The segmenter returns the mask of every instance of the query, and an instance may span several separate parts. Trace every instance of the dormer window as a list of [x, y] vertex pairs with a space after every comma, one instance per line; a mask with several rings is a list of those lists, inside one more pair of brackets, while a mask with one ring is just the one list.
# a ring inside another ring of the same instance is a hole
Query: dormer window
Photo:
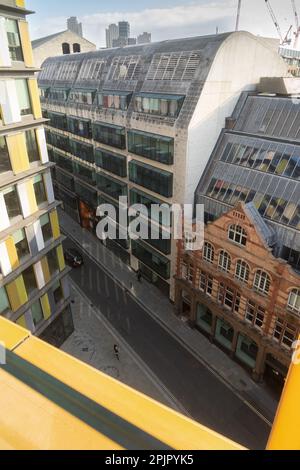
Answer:
[[233, 242], [243, 246], [246, 246], [247, 240], [247, 232], [239, 225], [231, 225], [229, 228], [228, 232], [228, 236], [229, 240], [233, 241]]

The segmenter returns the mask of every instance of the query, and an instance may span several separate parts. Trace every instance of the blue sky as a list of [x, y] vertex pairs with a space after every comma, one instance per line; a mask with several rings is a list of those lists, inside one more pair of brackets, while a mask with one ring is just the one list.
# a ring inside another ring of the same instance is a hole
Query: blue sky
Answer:
[[[107, 1], [91, 0], [26, 0], [27, 7], [37, 13], [33, 16], [29, 17], [31, 33], [33, 39], [66, 29], [66, 17], [71, 16], [78, 16], [84, 27], [84, 35], [100, 47], [105, 46], [105, 27], [110, 23], [126, 19], [131, 23], [132, 37], [144, 31], [152, 32], [154, 41], [191, 36], [215, 33], [217, 26], [221, 32], [234, 30], [237, 5], [237, 0], [135, 0], [131, 1], [111, 0]], [[243, 0], [240, 28], [261, 35], [272, 37], [277, 37], [277, 33], [266, 8], [264, 0]], [[270, 0], [284, 36], [290, 25], [294, 23], [290, 0]], [[300, 15], [300, 0], [296, 0], [298, 10]]]

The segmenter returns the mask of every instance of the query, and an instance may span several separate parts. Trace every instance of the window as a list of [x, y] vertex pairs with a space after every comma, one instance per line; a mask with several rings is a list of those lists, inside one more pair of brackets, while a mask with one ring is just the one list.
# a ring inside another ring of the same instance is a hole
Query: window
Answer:
[[2, 314], [2, 315], [12, 308], [10, 306], [10, 305], [6, 291], [5, 287], [1, 287], [0, 290], [0, 314]]
[[89, 120], [83, 119], [79, 119], [71, 117], [67, 117], [67, 123], [69, 132], [70, 132], [76, 135], [90, 139], [92, 135], [91, 127], [91, 123]]
[[213, 277], [209, 275], [202, 271], [200, 271], [200, 275], [199, 286], [200, 291], [201, 291], [209, 296], [213, 295], [212, 294], [213, 288]]
[[213, 263], [214, 259], [214, 248], [210, 243], [206, 242], [205, 242], [203, 250], [203, 259], [208, 262], [211, 263]]
[[69, 137], [64, 135], [51, 132], [48, 137], [47, 142], [57, 148], [70, 153], [70, 150]]
[[32, 114], [31, 102], [30, 99], [27, 81], [26, 79], [16, 79], [15, 81], [18, 100], [21, 116]]
[[297, 327], [292, 324], [285, 322], [282, 318], [278, 317], [277, 317], [275, 325], [275, 327], [273, 335], [274, 340], [280, 343], [289, 349], [291, 349], [293, 343], [297, 338], [298, 333], [297, 328]]
[[[92, 145], [73, 140], [70, 140], [70, 149], [72, 154], [90, 163], [94, 163], [94, 148]], [[62, 168], [64, 168], [63, 165]]]
[[265, 272], [261, 270], [258, 270], [255, 275], [254, 282], [254, 288], [259, 292], [264, 294], [268, 294], [270, 289], [271, 284], [271, 280], [269, 275]]
[[[73, 168], [75, 176], [76, 174], [81, 179], [86, 182], [93, 186], [96, 184], [96, 177], [94, 169], [83, 165], [78, 163], [79, 162], [74, 161], [73, 164]], [[65, 177], [69, 178], [67, 175]], [[72, 177], [71, 180], [72, 182]]]
[[123, 110], [123, 111], [127, 110], [132, 96], [132, 93], [128, 92], [122, 92], [104, 91], [104, 92], [100, 94], [99, 92], [98, 97], [98, 105], [105, 108], [110, 109]]
[[187, 281], [192, 283], [194, 278], [194, 267], [189, 264], [183, 262], [181, 272], [182, 270], [182, 275], [183, 279], [187, 280]]
[[66, 43], [62, 43], [62, 51], [63, 55], [66, 55], [71, 53], [70, 44]]
[[241, 301], [241, 297], [240, 293], [228, 287], [227, 287], [222, 283], [219, 284], [218, 298], [218, 302], [228, 309], [234, 312], [238, 313], [239, 311]]
[[52, 239], [53, 235], [50, 220], [49, 214], [44, 214], [40, 219], [41, 228], [43, 236], [44, 242], [45, 243], [51, 239]]
[[44, 182], [42, 175], [39, 175], [34, 178], [33, 183], [34, 190], [37, 204], [39, 206], [44, 203], [47, 202], [47, 198], [45, 189]]
[[76, 53], [80, 53], [81, 51], [81, 47], [79, 43], [74, 43], [73, 46], [73, 52]]
[[94, 101], [96, 90], [86, 91], [88, 90], [86, 90], [75, 89], [70, 92], [69, 97], [69, 102], [79, 103], [87, 105], [92, 105]]
[[24, 229], [19, 230], [13, 234], [13, 238], [17, 252], [19, 260], [21, 261], [22, 259], [30, 254], [29, 246], [27, 241], [26, 234]]
[[10, 159], [7, 146], [5, 137], [4, 136], [0, 136], [0, 173], [9, 172], [7, 171], [12, 171], [11, 162], [10, 164]]
[[93, 124], [93, 138], [97, 141], [104, 144], [114, 147], [122, 149], [126, 149], [126, 143], [125, 128], [119, 126], [97, 123]]
[[185, 97], [181, 96], [170, 95], [164, 94], [141, 93], [136, 95], [134, 101], [134, 111], [142, 113], [175, 118], [177, 117], [180, 111], [184, 101]]
[[43, 312], [41, 306], [40, 301], [36, 301], [31, 307], [31, 311], [33, 323], [36, 328], [44, 319]]
[[125, 156], [113, 154], [102, 150], [103, 149], [95, 149], [95, 161], [96, 165], [118, 176], [123, 177], [127, 177], [127, 160]]
[[117, 199], [122, 196], [127, 196], [127, 184], [115, 179], [107, 176], [107, 175], [97, 173], [96, 177], [97, 179], [97, 186], [99, 190], [104, 192], [106, 194], [116, 199]]
[[8, 41], [10, 56], [12, 61], [22, 61], [24, 60], [23, 55], [21, 44], [18, 22], [16, 20], [6, 19], [6, 29]]
[[57, 254], [56, 249], [54, 249], [47, 253], [47, 258], [49, 269], [51, 276], [52, 277], [59, 272], [59, 267]]
[[[170, 206], [162, 201], [140, 191], [134, 188], [130, 190], [130, 205], [139, 204], [143, 204], [148, 210], [148, 215], [149, 219], [151, 219], [168, 228], [172, 227], [172, 218], [170, 212]], [[160, 206], [161, 210], [156, 213], [156, 211], [151, 211], [153, 204]]]
[[35, 161], [40, 161], [40, 155], [38, 146], [37, 141], [36, 134], [34, 129], [32, 129], [25, 132], [26, 139], [26, 143], [29, 160], [30, 163], [37, 162]]
[[35, 275], [34, 271], [33, 266], [31, 266], [25, 270], [22, 274], [23, 274], [23, 278], [25, 286], [28, 296], [30, 296], [37, 288], [37, 284]]
[[13, 187], [5, 190], [1, 193], [3, 194], [7, 212], [9, 217], [10, 221], [14, 219], [14, 218], [22, 215], [21, 209], [20, 206], [18, 194], [16, 188], [17, 187]]
[[247, 234], [246, 232], [241, 226], [237, 225], [231, 225], [229, 228], [228, 235], [229, 239], [234, 242], [243, 246], [246, 246], [247, 240]]
[[61, 284], [59, 281], [54, 285], [53, 292], [54, 300], [56, 304], [60, 303], [63, 299], [64, 301], [64, 296]]
[[174, 160], [174, 139], [169, 137], [160, 136], [139, 131], [128, 131], [128, 149], [130, 152], [150, 159], [156, 161], [169, 165], [172, 165]]
[[245, 320], [250, 323], [254, 326], [259, 329], [261, 329], [264, 323], [265, 313], [265, 309], [250, 300], [248, 300], [246, 307]]
[[141, 163], [134, 160], [129, 163], [129, 169], [130, 181], [168, 198], [172, 197], [173, 193], [173, 174], [169, 172], [163, 170], [157, 169], [149, 165]]
[[244, 261], [240, 260], [238, 260], [236, 266], [236, 270], [235, 277], [239, 280], [243, 282], [248, 282], [250, 273], [250, 269], [248, 264]]
[[293, 311], [297, 313], [300, 313], [300, 290], [298, 289], [294, 289], [290, 292], [288, 302], [288, 308]]
[[231, 267], [231, 258], [229, 254], [223, 250], [220, 252], [219, 259], [219, 263], [218, 265], [220, 269], [226, 272], [229, 272]]
[[50, 112], [48, 113], [48, 117], [50, 120], [50, 124], [51, 126], [61, 130], [67, 130], [67, 120], [66, 115], [61, 113], [56, 113]]
[[132, 254], [137, 258], [143, 263], [159, 275], [165, 279], [170, 279], [170, 261], [166, 258], [154, 250], [145, 246], [145, 244], [139, 241], [132, 241]]

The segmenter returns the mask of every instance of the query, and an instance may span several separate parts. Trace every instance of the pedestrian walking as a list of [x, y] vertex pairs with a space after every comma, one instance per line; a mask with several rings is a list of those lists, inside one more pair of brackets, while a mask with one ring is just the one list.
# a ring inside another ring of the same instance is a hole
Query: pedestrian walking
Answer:
[[138, 270], [137, 275], [137, 279], [139, 283], [142, 283], [142, 274], [141, 270]]
[[119, 348], [117, 344], [115, 344], [114, 347], [114, 352], [117, 360], [120, 361]]

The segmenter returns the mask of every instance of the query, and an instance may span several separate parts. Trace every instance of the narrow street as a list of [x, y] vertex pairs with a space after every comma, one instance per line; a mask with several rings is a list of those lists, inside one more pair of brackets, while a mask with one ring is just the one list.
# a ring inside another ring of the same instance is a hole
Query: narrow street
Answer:
[[[74, 282], [79, 286], [95, 307], [99, 309], [112, 325], [135, 352], [147, 365], [170, 392], [182, 405], [195, 420], [249, 448], [256, 449], [264, 449], [270, 430], [269, 426], [245, 403], [238, 396], [213, 374], [180, 344], [136, 302], [129, 292], [122, 288], [97, 264], [89, 257], [83, 255], [84, 261], [84, 267], [72, 271], [71, 276]], [[65, 247], [74, 247], [73, 241], [65, 241]]]

